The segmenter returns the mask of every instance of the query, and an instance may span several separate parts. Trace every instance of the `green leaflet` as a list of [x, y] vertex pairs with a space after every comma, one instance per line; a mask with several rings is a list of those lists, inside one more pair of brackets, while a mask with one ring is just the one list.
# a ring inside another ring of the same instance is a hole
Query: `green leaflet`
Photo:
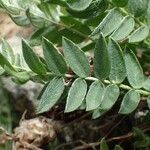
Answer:
[[114, 150], [123, 150], [123, 148], [118, 145], [116, 145]]
[[71, 16], [61, 16], [60, 18], [63, 23], [69, 26], [71, 26], [71, 28], [73, 28], [83, 33], [88, 36], [91, 32], [91, 30], [86, 23], [83, 23], [76, 19]]
[[76, 45], [73, 42], [66, 38], [63, 38], [63, 42], [64, 54], [65, 57], [72, 70], [79, 76], [82, 77], [86, 77], [90, 76], [90, 66], [87, 58], [86, 57], [86, 56], [82, 50]]
[[92, 0], [92, 3], [85, 9], [81, 11], [78, 11], [70, 9], [66, 9], [69, 14], [71, 14], [71, 16], [84, 19], [90, 18], [94, 18], [98, 16], [100, 14], [104, 13], [104, 12], [108, 7], [108, 2], [105, 0]]
[[0, 66], [0, 75], [2, 75], [3, 74], [5, 70]]
[[0, 0], [0, 5], [7, 10], [8, 13], [15, 15], [19, 15], [21, 10], [20, 9], [17, 5], [15, 2], [15, 4], [10, 2], [11, 1], [5, 0]]
[[25, 40], [22, 40], [22, 49], [24, 58], [30, 69], [34, 72], [38, 74], [42, 75], [46, 74], [46, 70], [43, 64], [38, 57], [34, 52], [32, 49]]
[[148, 25], [150, 28], [150, 1], [149, 0], [147, 1], [147, 5], [146, 16]]
[[94, 110], [94, 109], [98, 108], [101, 103], [103, 94], [104, 92], [104, 86], [102, 82], [98, 80], [99, 81], [94, 81], [89, 88], [89, 90], [86, 96], [86, 111]]
[[24, 71], [20, 72], [17, 72], [12, 70], [7, 67], [4, 67], [5, 71], [12, 76], [16, 77], [14, 78], [16, 79], [20, 82], [18, 83], [22, 83], [23, 84], [29, 80], [30, 80], [30, 76], [28, 72]]
[[52, 79], [49, 83], [44, 90], [40, 99], [40, 101], [38, 105], [37, 111], [38, 113], [42, 113], [47, 111], [54, 106], [61, 96], [64, 90], [65, 86], [64, 87], [64, 82], [63, 78], [60, 78], [56, 77]]
[[22, 53], [18, 54], [16, 54], [15, 58], [16, 56], [14, 66], [21, 68], [24, 70], [26, 70], [31, 71], [26, 63]]
[[142, 41], [147, 38], [147, 37], [149, 34], [149, 30], [148, 26], [144, 25], [142, 26], [137, 29], [128, 37], [129, 41], [129, 43], [133, 43]]
[[147, 8], [147, 0], [129, 0], [128, 3], [128, 9], [130, 12], [131, 13], [136, 17], [139, 17], [144, 14]]
[[128, 80], [132, 87], [133, 86], [135, 88], [141, 88], [144, 81], [144, 78], [143, 71], [138, 60], [135, 55], [131, 50], [126, 50], [125, 55], [125, 63], [126, 67], [127, 75]]
[[40, 45], [41, 45], [42, 39], [42, 37], [44, 37], [48, 39], [50, 41], [56, 43], [58, 40], [59, 38], [61, 42], [61, 37], [58, 37], [59, 33], [57, 31], [56, 27], [52, 26], [47, 26], [49, 27], [46, 27], [38, 29], [34, 32], [33, 33], [31, 36], [30, 41], [29, 41], [31, 45], [35, 46]]
[[94, 52], [94, 72], [96, 77], [100, 79], [106, 79], [109, 75], [110, 71], [110, 67], [111, 67], [108, 53], [107, 44], [105, 39], [102, 34], [101, 34], [96, 44]]
[[32, 6], [28, 9], [27, 10], [26, 12], [27, 16], [29, 19], [32, 25], [38, 28], [40, 28], [44, 27], [46, 22], [47, 22], [45, 14], [35, 5], [30, 5]]
[[119, 90], [118, 86], [113, 84], [112, 85], [108, 85], [105, 89], [102, 100], [100, 107], [100, 109], [104, 110], [108, 110], [114, 105], [118, 98], [120, 93]]
[[18, 25], [19, 26], [29, 26], [30, 24], [30, 22], [26, 15], [22, 16], [24, 15], [15, 16], [11, 15], [10, 16], [14, 23]]
[[148, 96], [147, 101], [147, 103], [150, 110], [150, 96]]
[[126, 16], [122, 21], [116, 30], [112, 33], [111, 37], [112, 37], [116, 40], [118, 41], [121, 40], [125, 39], [133, 30], [134, 28], [135, 22], [133, 18], [129, 16]]
[[17, 0], [18, 5], [22, 8], [27, 9], [32, 5], [37, 4], [39, 4], [41, 2], [37, 0]]
[[143, 86], [142, 87], [147, 90], [150, 91], [150, 77], [147, 77], [143, 83]]
[[123, 7], [127, 5], [128, 1], [129, 0], [112, 0], [112, 1], [115, 5], [119, 7]]
[[107, 112], [105, 111], [107, 110], [102, 110], [99, 108], [98, 108], [94, 110], [92, 114], [92, 119], [96, 119], [100, 117]]
[[85, 97], [87, 89], [87, 84], [85, 80], [80, 78], [79, 78], [75, 80], [70, 89], [68, 94], [65, 110], [65, 112], [71, 112], [77, 109], [82, 103]]
[[100, 150], [109, 150], [108, 146], [107, 145], [106, 140], [103, 138], [101, 141], [100, 146]]
[[15, 69], [4, 56], [0, 53], [0, 65], [4, 68], [6, 66], [12, 70], [16, 70]]
[[53, 44], [45, 38], [43, 38], [42, 44], [43, 48], [43, 52], [47, 65], [49, 70], [53, 72], [57, 75], [65, 74], [67, 71], [67, 65], [63, 57], [59, 51], [58, 52], [57, 48], [55, 48]]
[[15, 60], [15, 55], [12, 48], [11, 47], [7, 41], [3, 39], [2, 42], [2, 55], [6, 58], [7, 58], [8, 61], [12, 64], [14, 64]]
[[113, 32], [118, 26], [120, 23], [123, 17], [119, 11], [115, 8], [116, 9], [112, 9], [106, 16], [102, 21], [95, 29], [92, 33], [91, 36], [93, 36], [100, 33], [101, 31], [104, 35], [105, 36], [106, 36]]
[[135, 90], [129, 90], [131, 91], [127, 92], [123, 99], [122, 104], [121, 102], [121, 106], [119, 112], [121, 114], [128, 114], [134, 111], [137, 107], [140, 101], [140, 94]]
[[90, 3], [91, 5], [92, 0], [75, 0], [77, 1], [73, 0], [67, 0], [67, 5], [68, 5], [70, 9], [77, 11], [81, 11], [87, 9], [85, 8], [89, 7]]
[[126, 75], [126, 71], [125, 62], [123, 57], [123, 53], [118, 43], [114, 40], [110, 38], [109, 40], [108, 47], [109, 57], [110, 55], [111, 68], [109, 78], [113, 83], [119, 83], [123, 82], [124, 78], [125, 80]]

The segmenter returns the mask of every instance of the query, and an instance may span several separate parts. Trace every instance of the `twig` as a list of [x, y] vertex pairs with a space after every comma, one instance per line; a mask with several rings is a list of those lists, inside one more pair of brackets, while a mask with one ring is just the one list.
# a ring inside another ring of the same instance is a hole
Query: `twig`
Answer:
[[[117, 140], [124, 140], [132, 138], [134, 134], [133, 132], [129, 132], [128, 134], [120, 136], [114, 137], [111, 138], [106, 140], [106, 142], [111, 142]], [[90, 148], [95, 147], [100, 145], [101, 141], [98, 142], [86, 144], [81, 145], [83, 146], [79, 146], [73, 149], [74, 150], [84, 150]], [[146, 132], [150, 130], [150, 126], [149, 128], [144, 129], [143, 132]]]
[[63, 147], [73, 144], [77, 144], [82, 143], [80, 144], [84, 144], [86, 143], [81, 140], [76, 140], [78, 141], [73, 141], [66, 143], [64, 143], [56, 147], [56, 150], [58, 150], [62, 148]]
[[124, 116], [119, 122], [114, 125], [104, 137], [105, 138], [109, 137], [107, 136], [110, 135], [111, 132], [124, 120], [126, 116]]
[[[118, 84], [118, 87], [122, 88], [120, 89], [128, 90], [132, 90], [133, 88], [127, 85], [123, 84]], [[143, 95], [148, 96], [150, 95], [150, 92], [145, 90], [137, 89], [135, 89], [136, 91]], [[86, 77], [85, 80], [93, 81], [97, 81], [98, 79], [94, 77]], [[75, 78], [78, 76], [74, 75], [66, 74], [65, 77], [70, 78]], [[101, 81], [104, 82], [106, 84], [114, 84], [112, 82], [108, 80], [103, 80], [105, 81]]]

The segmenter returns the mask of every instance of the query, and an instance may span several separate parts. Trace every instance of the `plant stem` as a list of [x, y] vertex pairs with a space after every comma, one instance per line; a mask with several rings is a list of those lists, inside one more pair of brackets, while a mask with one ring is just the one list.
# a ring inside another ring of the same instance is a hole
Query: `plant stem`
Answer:
[[[124, 84], [117, 84], [119, 88], [126, 90], [133, 90], [131, 89], [135, 90], [139, 93], [143, 95], [148, 96], [150, 95], [150, 92], [145, 90], [139, 89], [134, 89], [134, 88]], [[86, 77], [85, 80], [92, 81], [97, 81], [98, 79], [94, 77]], [[76, 76], [68, 74], [66, 74], [65, 77], [70, 78], [76, 78]], [[106, 84], [114, 84], [112, 82], [108, 80], [107, 80], [102, 81]]]

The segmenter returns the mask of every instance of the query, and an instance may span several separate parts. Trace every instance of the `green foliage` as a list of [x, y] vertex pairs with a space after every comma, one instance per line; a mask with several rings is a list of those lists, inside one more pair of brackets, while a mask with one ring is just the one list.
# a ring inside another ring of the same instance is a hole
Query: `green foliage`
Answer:
[[147, 6], [147, 0], [129, 0], [128, 2], [128, 6], [129, 12], [131, 12], [135, 17], [139, 17], [143, 14], [145, 13]]
[[112, 1], [115, 5], [119, 7], [123, 7], [127, 5], [128, 1], [129, 0], [112, 0]]
[[47, 39], [43, 38], [43, 44], [42, 42], [43, 47], [43, 51], [44, 57], [46, 61], [48, 68], [48, 69], [56, 74], [65, 74], [67, 71], [67, 66], [65, 61], [63, 57], [59, 51], [54, 47], [52, 43], [50, 43]]
[[109, 150], [109, 149], [105, 140], [106, 139], [102, 139], [101, 142], [100, 146], [100, 150]]
[[117, 85], [115, 85], [111, 84], [107, 86], [103, 94], [102, 101], [100, 105], [100, 107], [101, 109], [106, 111], [110, 109], [114, 104], [117, 100], [119, 95], [119, 89]]
[[92, 2], [92, 0], [76, 0], [78, 1], [71, 0], [67, 0], [67, 3], [70, 9], [77, 11], [81, 11], [87, 8], [88, 6], [89, 8], [89, 6]]
[[[45, 86], [40, 94], [39, 103], [37, 107], [37, 112], [42, 113], [48, 111], [57, 103], [61, 102], [65, 103], [65, 112], [71, 112], [79, 109], [84, 102], [86, 110], [92, 112], [92, 118], [95, 119], [101, 116], [112, 108], [115, 103], [123, 97], [124, 97], [121, 103], [119, 113], [124, 114], [129, 114], [136, 110], [136, 109], [139, 104], [141, 95], [144, 95], [147, 99], [148, 105], [150, 108], [150, 82], [149, 77], [144, 76], [143, 70], [139, 60], [139, 49], [145, 48], [146, 54], [150, 45], [149, 27], [150, 23], [150, 3], [146, 0], [114, 0], [110, 1], [106, 0], [51, 0], [43, 1], [38, 0], [26, 1], [20, 0], [8, 1], [0, 0], [0, 4], [3, 9], [9, 13], [12, 19], [17, 25], [24, 26], [32, 25], [35, 29], [35, 31], [27, 43], [24, 39], [22, 42], [22, 49], [23, 53], [15, 54], [10, 45], [3, 39], [2, 48], [0, 52], [0, 74], [6, 74], [12, 76], [13, 80], [18, 83], [24, 83], [31, 80], [43, 83]], [[34, 46], [38, 45], [43, 47], [43, 55], [39, 56], [34, 51]], [[66, 95], [66, 101], [61, 99], [61, 95], [62, 95], [67, 85], [69, 91]], [[102, 148], [107, 150], [105, 141]], [[115, 149], [121, 149], [118, 145]]]
[[131, 85], [135, 88], [141, 88], [144, 81], [144, 78], [143, 71], [134, 53], [130, 50], [126, 50], [125, 55], [125, 60], [127, 75], [128, 80]]
[[95, 76], [100, 79], [104, 79], [108, 77], [110, 72], [110, 62], [108, 54], [108, 50], [106, 41], [102, 34], [101, 34], [95, 46], [94, 55], [94, 66]]
[[[106, 140], [103, 138], [100, 142], [100, 150], [109, 150]], [[114, 149], [115, 150], [123, 150], [123, 148], [118, 145], [116, 145]]]
[[90, 76], [90, 66], [88, 62], [88, 60], [82, 50], [76, 45], [71, 41], [65, 38], [63, 38], [63, 39], [64, 55], [71, 68], [78, 76], [82, 77], [86, 77]]
[[62, 94], [64, 90], [64, 83], [63, 78], [60, 78], [56, 77], [54, 78], [49, 82], [44, 91], [42, 94], [41, 98], [40, 96], [40, 100], [37, 110], [37, 112], [40, 113], [47, 111], [56, 103]]
[[129, 39], [129, 43], [133, 43], [143, 41], [149, 34], [149, 28], [145, 25], [143, 25], [137, 29], [128, 37]]
[[[94, 81], [89, 88], [89, 90], [86, 96], [86, 110], [88, 111], [93, 110], [100, 106], [102, 99], [102, 98], [104, 91], [104, 86], [102, 82], [98, 80], [99, 81]], [[91, 100], [92, 98], [92, 102]]]
[[34, 52], [32, 48], [28, 45], [26, 41], [23, 40], [22, 43], [22, 47], [24, 58], [30, 69], [34, 72], [41, 75], [46, 74], [46, 70], [43, 64], [38, 57]]
[[126, 93], [121, 104], [121, 106], [119, 112], [119, 113], [124, 114], [128, 114], [135, 110], [138, 105], [140, 101], [140, 95], [137, 91], [133, 90], [131, 90], [127, 93]]
[[[8, 98], [7, 94], [3, 88], [3, 85], [0, 79], [0, 95], [1, 99], [0, 104], [0, 126], [7, 130], [10, 134], [12, 131], [12, 108], [10, 104], [9, 97]], [[8, 143], [5, 143], [1, 145], [0, 144], [0, 149], [3, 150], [12, 150], [12, 145], [11, 147], [12, 143], [10, 142], [6, 142]], [[0, 130], [0, 137], [3, 133], [2, 130], [1, 132]]]
[[93, 36], [100, 33], [101, 32], [106, 36], [113, 32], [119, 25], [120, 24], [123, 17], [121, 13], [115, 8], [115, 9], [110, 10], [108, 14], [106, 16], [94, 30], [91, 35]]
[[123, 82], [126, 76], [126, 69], [124, 60], [123, 55], [123, 53], [119, 45], [115, 40], [111, 39], [109, 39], [108, 46], [108, 50], [110, 58], [111, 64], [111, 68], [110, 72], [109, 77], [110, 80], [115, 83], [119, 83]]
[[134, 128], [134, 134], [136, 141], [134, 144], [136, 148], [140, 149], [141, 150], [145, 150], [150, 148], [150, 137], [141, 130], [137, 128]]
[[135, 23], [133, 18], [129, 16], [126, 16], [121, 22], [119, 26], [117, 28], [112, 34], [111, 37], [112, 37], [116, 40], [118, 41], [121, 40], [125, 39], [133, 30], [134, 29], [134, 25]]
[[69, 91], [66, 104], [65, 112], [70, 112], [76, 110], [82, 103], [86, 94], [87, 88], [87, 84], [85, 80], [80, 78], [77, 78], [72, 85]]

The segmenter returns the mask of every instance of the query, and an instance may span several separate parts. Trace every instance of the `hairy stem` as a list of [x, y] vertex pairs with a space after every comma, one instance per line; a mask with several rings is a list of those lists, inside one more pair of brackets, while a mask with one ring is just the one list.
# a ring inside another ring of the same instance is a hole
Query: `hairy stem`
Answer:
[[[117, 84], [119, 88], [126, 90], [130, 90], [134, 89], [134, 88], [124, 84]], [[149, 96], [150, 94], [150, 92], [145, 90], [139, 89], [135, 89], [137, 92], [145, 96]], [[93, 81], [97, 81], [98, 79], [94, 77], [86, 77], [85, 80]], [[68, 74], [66, 74], [65, 77], [70, 78], [76, 78], [77, 76], [72, 75]], [[101, 81], [104, 82], [106, 84], [112, 84], [112, 82], [108, 80], [103, 80], [105, 81]]]

